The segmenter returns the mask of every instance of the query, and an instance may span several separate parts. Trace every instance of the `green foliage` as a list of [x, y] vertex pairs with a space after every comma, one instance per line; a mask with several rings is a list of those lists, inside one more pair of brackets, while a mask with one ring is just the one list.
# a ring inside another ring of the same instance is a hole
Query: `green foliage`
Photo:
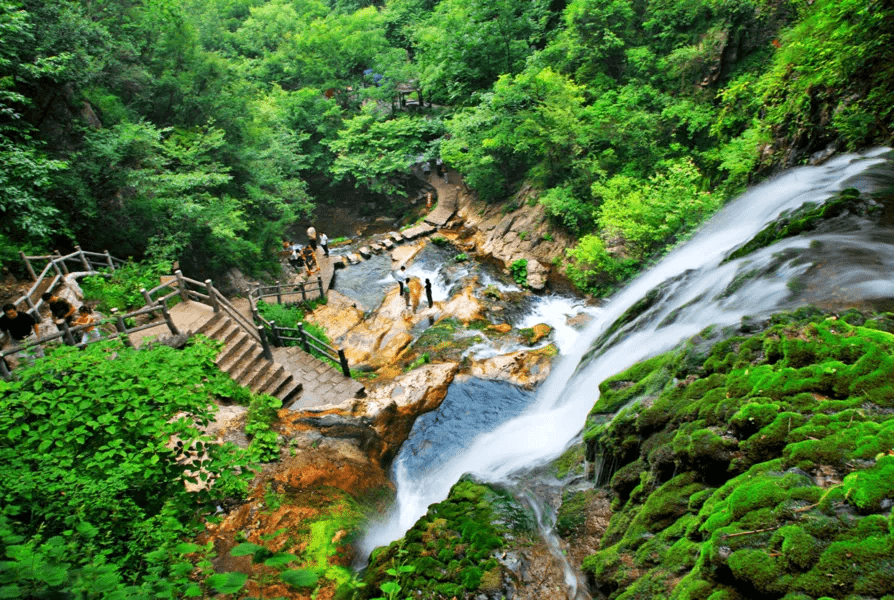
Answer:
[[609, 253], [602, 239], [598, 235], [588, 234], [581, 238], [576, 247], [567, 250], [567, 255], [572, 260], [565, 265], [566, 272], [574, 284], [579, 288], [595, 294], [604, 294], [610, 291], [620, 282], [635, 273], [637, 261], [630, 258], [616, 258]]
[[410, 371], [414, 369], [418, 368], [425, 364], [431, 363], [431, 358], [429, 353], [423, 353], [406, 367], [405, 371]]
[[777, 134], [793, 141], [807, 137], [807, 147], [819, 148], [824, 141], [834, 137], [850, 148], [865, 146], [890, 126], [894, 112], [886, 100], [892, 93], [891, 74], [894, 63], [884, 51], [891, 44], [893, 31], [891, 25], [892, 7], [882, 2], [869, 2], [823, 0], [804, 10], [804, 18], [784, 35], [780, 49], [773, 58], [772, 67], [760, 82], [759, 91], [767, 108], [767, 123], [777, 129]]
[[431, 141], [443, 133], [443, 126], [439, 119], [422, 120], [406, 116], [387, 118], [369, 104], [370, 108], [347, 120], [335, 139], [326, 142], [337, 156], [330, 170], [336, 182], [348, 178], [357, 187], [364, 187], [372, 191], [389, 195], [405, 195], [407, 182], [413, 166], [421, 155], [428, 159], [433, 154]]
[[113, 307], [122, 312], [135, 310], [144, 306], [146, 302], [139, 290], [155, 288], [159, 283], [159, 276], [170, 271], [169, 264], [128, 261], [122, 266], [106, 276], [95, 276], [85, 277], [80, 280], [80, 285], [84, 294], [84, 301], [95, 305], [97, 310], [107, 314]]
[[[589, 202], [577, 198], [571, 188], [567, 187], [552, 188], [543, 193], [538, 201], [545, 206], [547, 215], [573, 233], [577, 235], [591, 231], [595, 224], [595, 209]], [[545, 237], [550, 234], [545, 234], [543, 239], [552, 239]]]
[[469, 185], [488, 201], [501, 199], [509, 194], [517, 179], [529, 175], [548, 187], [556, 179], [574, 172], [575, 162], [588, 142], [582, 88], [549, 68], [539, 69], [529, 68], [514, 77], [503, 76], [495, 83], [493, 93], [482, 95], [482, 102], [475, 108], [459, 112], [445, 124], [451, 137], [441, 144], [441, 156], [462, 173]]
[[460, 253], [454, 256], [454, 261], [457, 262], [466, 262], [470, 259], [466, 253]]
[[534, 44], [543, 31], [548, 3], [540, 0], [522, 3], [505, 0], [488, 1], [480, 0], [447, 0], [437, 3], [432, 12], [421, 17], [415, 27], [409, 28], [416, 47], [416, 57], [423, 85], [436, 101], [453, 105], [466, 105], [472, 103], [474, 92], [486, 90], [503, 74], [513, 75], [523, 68], [526, 57], [532, 53]]
[[249, 410], [246, 417], [245, 430], [246, 435], [251, 439], [249, 449], [255, 462], [270, 462], [278, 460], [280, 452], [279, 435], [271, 429], [271, 425], [277, 418], [277, 410], [282, 407], [282, 402], [277, 398], [264, 394], [253, 394], [249, 404]]
[[463, 479], [454, 486], [446, 500], [432, 506], [429, 510], [402, 539], [374, 553], [363, 579], [366, 587], [359, 590], [356, 597], [364, 599], [375, 598], [378, 589], [389, 599], [402, 590], [413, 590], [422, 597], [435, 597], [441, 593], [459, 597], [477, 591], [496, 591], [493, 582], [499, 582], [502, 570], [494, 555], [504, 544], [503, 535], [525, 538], [530, 535], [532, 523], [529, 516], [521, 510], [507, 493]]
[[528, 263], [527, 259], [519, 259], [510, 264], [509, 269], [510, 275], [517, 284], [523, 287], [527, 287], [527, 267]]
[[[167, 560], [180, 536], [189, 532], [197, 512], [211, 507], [222, 499], [245, 493], [247, 456], [231, 444], [217, 444], [199, 430], [213, 419], [215, 395], [228, 395], [234, 384], [213, 365], [218, 347], [199, 338], [182, 352], [163, 346], [144, 351], [129, 350], [112, 342], [92, 344], [84, 350], [62, 347], [34, 365], [20, 368], [17, 380], [0, 383], [0, 429], [5, 433], [0, 447], [4, 468], [2, 488], [3, 514], [17, 534], [32, 541], [36, 553], [48, 554], [55, 540], [64, 540], [66, 562], [89, 565], [100, 557], [128, 577], [165, 572]], [[184, 483], [207, 483], [201, 491], [187, 492]]]
[[618, 176], [593, 186], [593, 194], [603, 199], [597, 219], [604, 239], [618, 240], [624, 247], [626, 253], [635, 258], [642, 258], [699, 224], [719, 206], [719, 199], [708, 192], [700, 191], [701, 176], [694, 164], [688, 160], [670, 162], [647, 182], [638, 182], [626, 176]]

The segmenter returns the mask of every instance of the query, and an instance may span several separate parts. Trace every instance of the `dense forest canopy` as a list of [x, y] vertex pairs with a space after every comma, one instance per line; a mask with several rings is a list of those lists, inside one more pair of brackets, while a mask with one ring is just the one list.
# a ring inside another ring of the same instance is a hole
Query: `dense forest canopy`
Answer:
[[[757, 174], [804, 161], [825, 149], [850, 149], [891, 141], [892, 8], [879, 0], [384, 0], [0, 0], [0, 209], [4, 214], [0, 251], [4, 264], [13, 264], [19, 250], [38, 251], [79, 243], [163, 264], [176, 259], [198, 275], [219, 273], [234, 265], [257, 273], [271, 266], [272, 251], [287, 225], [304, 218], [338, 186], [391, 200], [405, 195], [414, 162], [439, 156], [461, 172], [469, 186], [489, 202], [507, 200], [523, 182], [533, 183], [551, 219], [580, 238], [568, 252], [566, 270], [580, 288], [596, 292], [610, 288], [699, 222]], [[396, 103], [399, 89], [423, 100], [410, 112]]]

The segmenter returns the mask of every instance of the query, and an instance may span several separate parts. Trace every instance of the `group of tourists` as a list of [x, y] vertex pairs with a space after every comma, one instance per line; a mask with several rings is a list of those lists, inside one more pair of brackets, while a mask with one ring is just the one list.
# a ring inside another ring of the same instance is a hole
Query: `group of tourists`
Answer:
[[[399, 285], [399, 294], [405, 298], [408, 307], [412, 306], [413, 312], [416, 313], [420, 299], [423, 286], [419, 283], [419, 279], [410, 276], [406, 270], [406, 266], [402, 266], [392, 274]], [[429, 308], [433, 308], [432, 284], [426, 277], [424, 288]]]
[[[29, 345], [21, 354], [27, 358], [44, 357], [44, 351], [40, 343], [40, 319], [35, 317], [32, 313], [19, 311], [14, 304], [8, 303], [3, 306], [3, 314], [0, 318], [0, 330], [2, 334], [0, 341], [0, 347], [5, 347], [8, 342], [13, 346]], [[85, 304], [76, 309], [69, 301], [47, 292], [40, 297], [48, 306], [53, 320], [59, 330], [63, 331], [66, 327], [77, 328], [81, 334], [80, 343], [85, 344], [100, 338], [101, 334], [97, 326], [98, 321], [92, 314], [90, 307]], [[75, 343], [62, 337], [65, 343]]]
[[320, 270], [316, 254], [316, 249], [318, 245], [323, 250], [324, 256], [329, 257], [329, 248], [328, 250], [329, 239], [324, 232], [318, 235], [313, 225], [307, 229], [308, 242], [303, 248], [300, 244], [287, 240], [282, 241], [283, 251], [288, 253], [288, 258], [291, 265], [298, 271], [304, 269], [309, 277]]

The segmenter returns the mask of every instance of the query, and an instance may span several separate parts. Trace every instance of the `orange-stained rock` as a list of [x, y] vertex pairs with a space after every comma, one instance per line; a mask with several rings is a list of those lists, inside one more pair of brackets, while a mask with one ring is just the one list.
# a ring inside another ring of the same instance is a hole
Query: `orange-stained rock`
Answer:
[[330, 290], [327, 296], [327, 303], [320, 306], [306, 317], [307, 321], [322, 326], [331, 340], [337, 340], [363, 320], [364, 313], [356, 305], [352, 299], [334, 290]]
[[391, 381], [372, 390], [366, 399], [358, 401], [357, 412], [365, 415], [373, 420], [373, 428], [379, 436], [381, 446], [374, 457], [384, 464], [389, 462], [406, 439], [416, 418], [423, 413], [436, 409], [446, 396], [447, 390], [459, 368], [458, 363], [438, 363], [425, 365], [400, 376]]
[[496, 331], [500, 333], [508, 333], [512, 328], [511, 324], [505, 323], [495, 324], [487, 326], [487, 330], [491, 330]]
[[529, 344], [533, 345], [549, 335], [553, 331], [551, 326], [541, 323], [533, 326], [533, 334], [529, 340]]
[[514, 384], [531, 390], [545, 380], [551, 369], [552, 357], [556, 352], [530, 351], [520, 351], [514, 353], [492, 357], [484, 360], [474, 362], [470, 367], [469, 374], [482, 378], [509, 381]]
[[466, 324], [476, 320], [480, 320], [484, 318], [485, 308], [479, 299], [474, 296], [475, 288], [472, 286], [468, 286], [459, 294], [455, 296], [448, 301], [441, 304], [441, 316], [451, 316]]

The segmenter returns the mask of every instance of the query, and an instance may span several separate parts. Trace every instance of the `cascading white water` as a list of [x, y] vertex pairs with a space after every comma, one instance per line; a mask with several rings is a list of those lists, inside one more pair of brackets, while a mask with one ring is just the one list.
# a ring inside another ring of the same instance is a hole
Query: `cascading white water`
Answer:
[[[844, 155], [819, 167], [800, 167], [751, 190], [719, 211], [694, 237], [624, 289], [608, 303], [555, 368], [526, 411], [474, 439], [468, 447], [427, 472], [408, 473], [399, 455], [393, 472], [399, 494], [389, 520], [372, 527], [361, 546], [365, 552], [401, 537], [433, 503], [443, 500], [461, 476], [468, 473], [482, 480], [496, 482], [510, 479], [513, 474], [547, 462], [560, 455], [580, 431], [587, 414], [598, 398], [598, 383], [642, 359], [671, 348], [711, 324], [737, 324], [743, 317], [764, 315], [799, 304], [788, 284], [792, 277], [803, 275], [812, 264], [780, 259], [778, 253], [787, 249], [807, 249], [813, 240], [838, 253], [855, 249], [872, 253], [873, 260], [862, 260], [855, 276], [835, 271], [834, 276], [821, 273], [814, 276], [832, 282], [852, 300], [894, 295], [890, 277], [894, 270], [894, 236], [879, 232], [860, 231], [790, 238], [743, 258], [720, 265], [727, 253], [749, 240], [782, 212], [800, 207], [804, 202], [820, 202], [848, 186], [871, 192], [874, 182], [865, 173], [871, 167], [887, 162], [888, 150], [878, 150], [861, 155]], [[655, 287], [666, 282], [668, 287], [663, 297], [629, 329], [623, 331], [602, 355], [577, 369], [582, 359], [592, 345], [627, 309]], [[730, 284], [738, 273], [767, 267], [780, 262], [764, 274], [769, 276], [751, 278], [731, 292]]]

